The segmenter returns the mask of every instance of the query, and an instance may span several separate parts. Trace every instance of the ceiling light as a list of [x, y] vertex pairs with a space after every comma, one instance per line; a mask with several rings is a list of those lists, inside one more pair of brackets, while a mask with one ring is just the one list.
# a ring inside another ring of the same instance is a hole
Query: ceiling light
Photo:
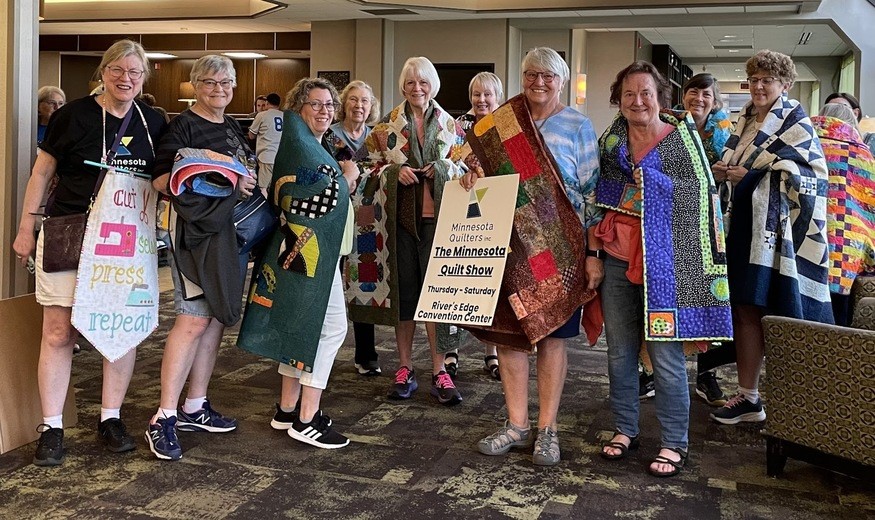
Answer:
[[810, 38], [812, 34], [811, 32], [803, 31], [803, 32], [800, 36], [798, 43], [798, 45], [806, 45], [809, 41]]
[[263, 54], [252, 52], [224, 52], [222, 54], [231, 58], [245, 59], [249, 59], [266, 58], [267, 56]]
[[732, 53], [736, 53], [740, 51], [737, 49], [729, 49], [728, 52]]
[[725, 35], [722, 37], [727, 38], [735, 38], [739, 37], [737, 35], [729, 34], [730, 35]]
[[166, 59], [179, 57], [176, 55], [167, 53], [159, 52], [146, 52], [145, 54], [147, 58], [152, 59]]
[[742, 72], [742, 69], [734, 69], [735, 72]]

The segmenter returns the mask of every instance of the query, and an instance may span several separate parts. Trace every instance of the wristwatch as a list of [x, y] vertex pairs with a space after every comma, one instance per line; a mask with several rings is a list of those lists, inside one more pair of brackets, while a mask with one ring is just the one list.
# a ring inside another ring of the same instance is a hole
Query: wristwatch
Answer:
[[586, 252], [586, 257], [594, 257], [601, 260], [604, 260], [606, 254], [605, 253], [603, 249], [587, 249]]

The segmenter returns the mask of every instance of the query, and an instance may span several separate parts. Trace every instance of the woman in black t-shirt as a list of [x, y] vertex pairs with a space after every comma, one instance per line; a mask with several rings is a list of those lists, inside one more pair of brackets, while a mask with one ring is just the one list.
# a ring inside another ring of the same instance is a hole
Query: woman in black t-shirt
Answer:
[[[171, 262], [177, 318], [166, 342], [162, 364], [160, 404], [146, 431], [151, 451], [161, 460], [177, 460], [183, 455], [175, 430], [221, 433], [233, 431], [237, 426], [236, 419], [225, 417], [212, 408], [207, 398], [207, 390], [225, 325], [218, 318], [228, 321], [226, 309], [212, 309], [209, 301], [224, 300], [220, 303], [230, 308], [234, 305], [224, 297], [192, 299], [186, 289], [194, 286], [180, 259], [186, 253], [184, 244], [175, 244], [175, 257]], [[174, 119], [159, 145], [156, 169], [161, 175], [153, 181], [153, 186], [165, 194], [169, 193], [168, 185], [175, 155], [180, 148], [207, 149], [238, 158], [243, 164], [254, 163], [254, 156], [237, 121], [223, 113], [233, 98], [233, 89], [236, 85], [236, 72], [230, 59], [216, 55], [206, 55], [196, 61], [190, 74], [196, 97], [195, 104]], [[238, 307], [242, 298], [242, 280], [245, 275], [237, 265], [237, 259], [213, 258], [212, 262], [234, 264], [218, 273], [214, 264], [202, 266], [209, 283], [200, 280], [200, 287], [206, 293], [222, 285], [229, 295], [235, 283], [240, 283], [239, 293], [234, 296]], [[241, 197], [250, 197], [256, 185], [254, 177], [240, 177], [237, 185]], [[184, 209], [179, 209], [179, 198], [174, 198], [173, 203], [180, 216], [176, 228], [186, 225]], [[181, 410], [176, 411], [187, 378], [190, 382], [187, 396]], [[233, 219], [229, 213], [227, 225], [233, 227]]]
[[[154, 162], [153, 148], [165, 126], [163, 119], [149, 107], [135, 100], [149, 74], [149, 65], [142, 46], [129, 40], [122, 40], [112, 45], [105, 53], [98, 69], [105, 93], [76, 100], [61, 107], [53, 116], [48, 127], [27, 186], [19, 228], [13, 248], [22, 267], [36, 256], [36, 299], [43, 307], [43, 327], [38, 374], [43, 420], [40, 439], [33, 463], [42, 466], [60, 465], [64, 459], [62, 414], [70, 378], [75, 332], [70, 322], [77, 276], [76, 270], [48, 273], [42, 270], [43, 235], [36, 241], [34, 235], [41, 202], [54, 178], [58, 181], [47, 213], [52, 216], [82, 213], [86, 211], [100, 172], [98, 168], [84, 165], [83, 160], [103, 163], [126, 114], [133, 111], [122, 141], [129, 155], [125, 155], [125, 168], [139, 173], [152, 174]], [[104, 358], [103, 395], [99, 435], [109, 451], [120, 452], [134, 449], [135, 444], [118, 415], [134, 368], [137, 349], [133, 349], [112, 364]]]

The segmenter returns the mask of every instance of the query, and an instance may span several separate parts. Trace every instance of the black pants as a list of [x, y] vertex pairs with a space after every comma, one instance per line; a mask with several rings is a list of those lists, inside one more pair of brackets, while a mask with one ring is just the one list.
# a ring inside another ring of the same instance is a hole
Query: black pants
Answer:
[[725, 342], [719, 347], [713, 348], [705, 352], [698, 354], [697, 359], [697, 373], [700, 374], [718, 367], [736, 362], [737, 356], [736, 347], [734, 341]]

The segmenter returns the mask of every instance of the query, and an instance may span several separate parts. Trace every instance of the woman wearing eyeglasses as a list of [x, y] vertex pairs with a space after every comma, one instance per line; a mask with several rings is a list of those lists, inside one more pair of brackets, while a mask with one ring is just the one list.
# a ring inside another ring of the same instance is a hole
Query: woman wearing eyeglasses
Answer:
[[764, 358], [764, 343], [761, 318], [768, 314], [833, 324], [828, 281], [829, 258], [826, 233], [828, 173], [823, 151], [810, 119], [799, 102], [788, 98], [787, 93], [797, 76], [795, 66], [790, 56], [763, 49], [746, 62], [751, 100], [742, 110], [734, 135], [728, 139], [722, 160], [712, 166], [715, 181], [727, 179], [734, 186], [727, 246], [729, 284], [733, 313], [739, 385], [737, 394], [710, 417], [723, 424], [764, 421], [766, 416], [758, 391], [758, 382]]
[[38, 91], [38, 121], [37, 144], [43, 141], [49, 120], [52, 114], [66, 103], [66, 97], [64, 92], [60, 88], [53, 86], [43, 86]]
[[[233, 325], [239, 320], [245, 272], [236, 249], [217, 255], [210, 255], [202, 263], [194, 255], [196, 243], [178, 239], [180, 230], [202, 233], [200, 238], [225, 237], [234, 233], [232, 214], [235, 200], [252, 196], [256, 182], [254, 178], [241, 176], [235, 193], [225, 198], [216, 198], [210, 207], [187, 192], [173, 198], [173, 208], [178, 217], [171, 225], [176, 231], [171, 268], [177, 317], [167, 339], [162, 362], [160, 405], [145, 434], [152, 451], [160, 460], [177, 460], [183, 454], [175, 431], [223, 433], [235, 430], [238, 422], [215, 411], [207, 398], [207, 391], [225, 326]], [[198, 58], [189, 74], [194, 87], [196, 100], [193, 106], [173, 119], [158, 148], [156, 170], [163, 173], [153, 183], [156, 189], [168, 195], [170, 174], [178, 150], [183, 148], [206, 149], [236, 158], [245, 165], [255, 160], [245, 135], [236, 120], [223, 113], [232, 100], [236, 83], [236, 72], [230, 59], [215, 54]], [[181, 410], [177, 413], [178, 403], [185, 381], [189, 380], [188, 393]], [[229, 241], [216, 238], [216, 242], [228, 245]]]
[[337, 92], [331, 83], [321, 78], [303, 78], [287, 93], [283, 131], [269, 188], [270, 200], [282, 213], [284, 221], [266, 248], [262, 261], [257, 265], [238, 342], [241, 348], [277, 360], [282, 378], [281, 398], [270, 426], [301, 442], [325, 449], [341, 448], [349, 444], [349, 440], [332, 428], [332, 421], [321, 409], [321, 393], [326, 388], [335, 357], [346, 336], [347, 317], [339, 259], [352, 249], [353, 224], [349, 194], [359, 177], [358, 165], [350, 160], [337, 161], [332, 155], [333, 145], [324, 139], [339, 107]]
[[[425, 57], [408, 58], [402, 68], [398, 85], [404, 100], [376, 125], [366, 140], [369, 156], [374, 166], [355, 197], [357, 232], [356, 249], [350, 259], [347, 297], [353, 318], [359, 321], [394, 325], [400, 364], [388, 394], [388, 399], [409, 399], [418, 388], [412, 360], [412, 346], [416, 325], [414, 315], [428, 263], [444, 186], [447, 181], [460, 175], [459, 152], [464, 135], [455, 121], [434, 99], [440, 88], [440, 80], [433, 64]], [[438, 352], [438, 343], [446, 350], [456, 347], [448, 326], [427, 321], [426, 325], [433, 371], [431, 393], [440, 403], [448, 406], [458, 404], [463, 399], [444, 368], [444, 355]]]
[[[595, 225], [602, 219], [603, 211], [595, 206], [594, 193], [599, 174], [597, 140], [590, 120], [562, 102], [561, 91], [569, 79], [570, 71], [564, 59], [552, 48], [540, 47], [528, 52], [521, 63], [523, 92], [492, 112], [492, 120], [503, 122], [483, 134], [486, 138], [476, 148], [488, 149], [476, 157], [486, 173], [497, 176], [509, 166], [491, 158], [506, 151], [488, 142], [506, 140], [513, 168], [521, 174], [520, 187], [508, 260], [499, 301], [492, 327], [483, 331], [471, 330], [479, 339], [497, 344], [507, 415], [504, 426], [478, 442], [478, 450], [485, 455], [504, 455], [512, 448], [532, 448], [532, 463], [547, 466], [557, 465], [561, 459], [558, 432], [558, 412], [567, 372], [567, 339], [580, 335], [581, 304], [600, 284], [604, 274], [601, 241], [594, 235]], [[529, 413], [530, 362], [534, 357], [537, 371], [538, 415], [535, 429], [531, 428]], [[463, 179], [463, 186], [470, 190], [480, 170], [476, 166]], [[469, 143], [477, 137], [468, 134]]]
[[[46, 273], [43, 269], [44, 232], [35, 241], [34, 230], [41, 203], [50, 185], [58, 179], [46, 212], [50, 217], [84, 213], [87, 209], [100, 172], [100, 168], [84, 165], [83, 160], [104, 162], [126, 115], [130, 112], [131, 117], [126, 130], [126, 167], [139, 173], [152, 174], [156, 160], [153, 148], [165, 126], [161, 116], [141, 102], [135, 100], [149, 74], [149, 63], [142, 46], [129, 40], [122, 40], [112, 45], [104, 54], [97, 71], [105, 88], [102, 94], [78, 99], [61, 107], [51, 119], [27, 185], [19, 228], [13, 247], [22, 266], [26, 266], [29, 258], [35, 255], [36, 299], [43, 307], [43, 324], [38, 375], [43, 421], [40, 438], [33, 463], [40, 466], [60, 465], [64, 458], [62, 413], [70, 379], [74, 342], [77, 335], [70, 322], [77, 277], [77, 270]], [[136, 348], [114, 362], [103, 361], [103, 388], [99, 437], [111, 452], [121, 452], [135, 449], [134, 440], [127, 432], [119, 413], [136, 362]]]

